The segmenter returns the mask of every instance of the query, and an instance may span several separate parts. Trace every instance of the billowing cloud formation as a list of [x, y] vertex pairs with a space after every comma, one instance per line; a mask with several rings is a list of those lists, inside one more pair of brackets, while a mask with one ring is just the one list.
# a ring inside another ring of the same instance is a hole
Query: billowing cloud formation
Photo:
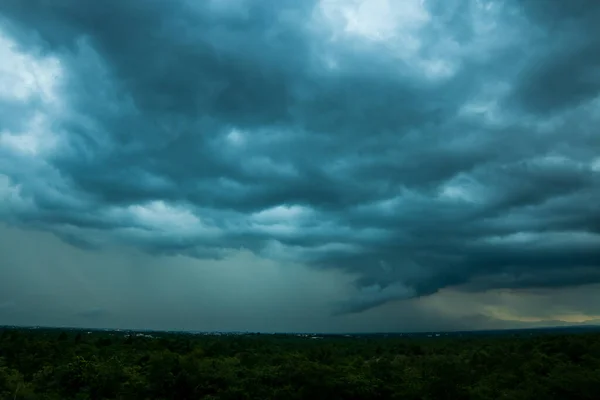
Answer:
[[0, 217], [7, 223], [50, 231], [74, 245], [98, 249], [111, 243], [126, 243], [157, 254], [181, 254], [198, 258], [223, 258], [242, 248], [270, 260], [294, 262], [344, 272], [355, 278], [358, 292], [338, 307], [341, 314], [363, 311], [394, 300], [426, 296], [452, 286], [475, 292], [501, 288], [548, 288], [600, 282], [600, 100], [600, 3], [593, 1], [392, 0], [340, 0], [263, 2], [246, 0], [210, 1], [148, 1], [6, 0], [0, 4]]

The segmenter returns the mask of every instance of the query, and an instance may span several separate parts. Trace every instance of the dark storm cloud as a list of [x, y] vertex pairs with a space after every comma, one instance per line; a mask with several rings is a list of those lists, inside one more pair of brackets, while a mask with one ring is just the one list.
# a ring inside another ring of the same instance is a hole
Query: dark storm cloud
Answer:
[[[152, 253], [185, 254], [201, 258], [219, 258], [240, 247], [274, 259], [289, 259], [322, 268], [336, 268], [355, 275], [360, 294], [339, 307], [341, 313], [362, 311], [398, 299], [429, 295], [448, 286], [485, 289], [501, 287], [552, 287], [600, 282], [600, 158], [600, 139], [594, 129], [600, 121], [600, 42], [596, 19], [600, 8], [594, 1], [556, 2], [517, 1], [511, 2], [426, 2], [426, 8], [405, 24], [418, 24], [388, 41], [352, 37], [319, 13], [321, 3], [288, 1], [273, 4], [258, 1], [204, 2], [168, 1], [7, 1], [0, 4], [1, 28], [29, 54], [58, 57], [66, 75], [58, 90], [65, 107], [52, 123], [60, 145], [44, 159], [31, 160], [2, 148], [0, 192], [13, 193], [1, 215], [4, 219], [49, 230], [70, 243], [95, 248], [110, 239], [134, 244]], [[11, 114], [1, 128], [15, 132], [35, 107], [35, 103], [3, 105], [1, 113]]]
[[600, 89], [600, 76], [597, 69], [600, 64], [600, 30], [597, 21], [600, 16], [600, 3], [587, 0], [580, 0], [569, 2], [551, 1], [543, 2], [530, 0], [523, 2], [523, 10], [531, 19], [532, 23], [541, 28], [544, 32], [537, 41], [532, 51], [539, 54], [536, 60], [524, 69], [516, 87], [514, 99], [527, 110], [545, 115], [583, 103], [595, 97]]

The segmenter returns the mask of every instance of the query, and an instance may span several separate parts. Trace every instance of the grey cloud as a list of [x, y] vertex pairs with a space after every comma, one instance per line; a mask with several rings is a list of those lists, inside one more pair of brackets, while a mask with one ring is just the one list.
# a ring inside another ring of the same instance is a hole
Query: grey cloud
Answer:
[[[341, 271], [355, 278], [357, 293], [339, 306], [342, 313], [360, 312], [397, 300], [430, 295], [453, 285], [480, 291], [500, 287], [556, 287], [599, 282], [600, 238], [599, 222], [600, 172], [594, 167], [600, 143], [592, 131], [599, 122], [600, 81], [594, 73], [600, 52], [593, 17], [600, 9], [590, 2], [558, 3], [488, 1], [489, 9], [466, 1], [425, 3], [429, 19], [409, 32], [399, 32], [399, 37], [416, 37], [420, 48], [350, 36], [330, 40], [333, 28], [318, 13], [320, 3], [284, 1], [276, 8], [258, 1], [243, 1], [230, 8], [212, 2], [112, 1], [97, 3], [8, 0], [0, 5], [1, 27], [27, 54], [58, 57], [66, 76], [57, 90], [66, 107], [52, 116], [59, 148], [34, 162], [0, 147], [0, 171], [19, 194], [0, 215], [6, 221], [52, 232], [78, 247], [99, 249], [112, 241], [136, 246], [152, 254], [182, 254], [203, 259], [222, 259], [242, 248], [271, 259], [299, 261], [320, 269]], [[14, 132], [40, 105], [31, 100], [26, 106], [10, 103], [15, 115], [4, 128]], [[336, 61], [337, 68], [327, 67], [326, 56]]]

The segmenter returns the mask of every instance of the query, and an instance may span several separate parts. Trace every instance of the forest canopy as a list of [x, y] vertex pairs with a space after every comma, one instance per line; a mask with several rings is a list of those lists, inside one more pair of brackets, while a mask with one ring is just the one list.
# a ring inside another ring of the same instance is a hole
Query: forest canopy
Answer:
[[0, 334], [0, 399], [329, 399], [597, 399], [600, 392], [600, 333], [478, 337], [417, 337], [413, 338], [323, 337], [319, 340], [292, 335], [262, 335], [256, 334], [229, 336], [141, 333], [3, 329]]

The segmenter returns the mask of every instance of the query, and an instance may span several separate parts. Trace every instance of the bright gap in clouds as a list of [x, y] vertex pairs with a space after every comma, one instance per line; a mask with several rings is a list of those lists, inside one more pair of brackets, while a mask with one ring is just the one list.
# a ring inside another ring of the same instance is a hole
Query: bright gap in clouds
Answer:
[[0, 30], [0, 59], [3, 61], [0, 64], [0, 98], [11, 100], [27, 101], [37, 97], [47, 104], [57, 103], [59, 100], [56, 91], [57, 85], [62, 76], [62, 71], [60, 59], [51, 56], [39, 59], [27, 54], [20, 52], [16, 43], [8, 38]]
[[[448, 34], [446, 17], [432, 14], [429, 9], [432, 2], [425, 0], [321, 0], [315, 10], [315, 20], [328, 27], [329, 39], [332, 45], [346, 44], [351, 48], [357, 45], [361, 48], [372, 46], [379, 50], [378, 56], [384, 55], [395, 61], [398, 66], [398, 73], [407, 73], [403, 70], [408, 67], [413, 73], [432, 81], [442, 81], [453, 77], [459, 70], [464, 58], [477, 57], [483, 61], [497, 51], [501, 51], [519, 38], [517, 29], [509, 24], [500, 25], [497, 18], [505, 10], [500, 4], [484, 0], [467, 1], [468, 6], [457, 10], [459, 2], [443, 3], [449, 16], [454, 12], [460, 14], [468, 13], [464, 17], [471, 20], [474, 37], [469, 43], [462, 43], [454, 37]], [[336, 70], [341, 67], [334, 53], [326, 51], [321, 58], [329, 69]], [[495, 121], [489, 105], [477, 105], [478, 109], [484, 108]]]
[[59, 59], [51, 56], [37, 58], [25, 53], [20, 52], [16, 43], [8, 38], [0, 30], [0, 85], [0, 99], [9, 102], [15, 102], [25, 107], [29, 104], [33, 104], [32, 114], [21, 130], [11, 131], [0, 125], [0, 147], [8, 148], [25, 155], [34, 156], [53, 149], [57, 142], [56, 136], [52, 131], [53, 114], [60, 110], [61, 104], [58, 91], [60, 83], [63, 78], [63, 70]]
[[182, 207], [177, 207], [171, 206], [162, 201], [153, 201], [146, 205], [134, 205], [128, 207], [128, 211], [132, 213], [141, 224], [149, 227], [171, 232], [178, 231], [182, 234], [182, 231], [188, 231], [201, 226], [201, 220], [189, 211]]
[[391, 0], [322, 0], [319, 7], [324, 16], [333, 24], [335, 29], [345, 33], [377, 41], [401, 40], [404, 47], [411, 51], [417, 50], [421, 45], [415, 32], [430, 20], [430, 16], [424, 6], [424, 0], [407, 0], [398, 2]]

